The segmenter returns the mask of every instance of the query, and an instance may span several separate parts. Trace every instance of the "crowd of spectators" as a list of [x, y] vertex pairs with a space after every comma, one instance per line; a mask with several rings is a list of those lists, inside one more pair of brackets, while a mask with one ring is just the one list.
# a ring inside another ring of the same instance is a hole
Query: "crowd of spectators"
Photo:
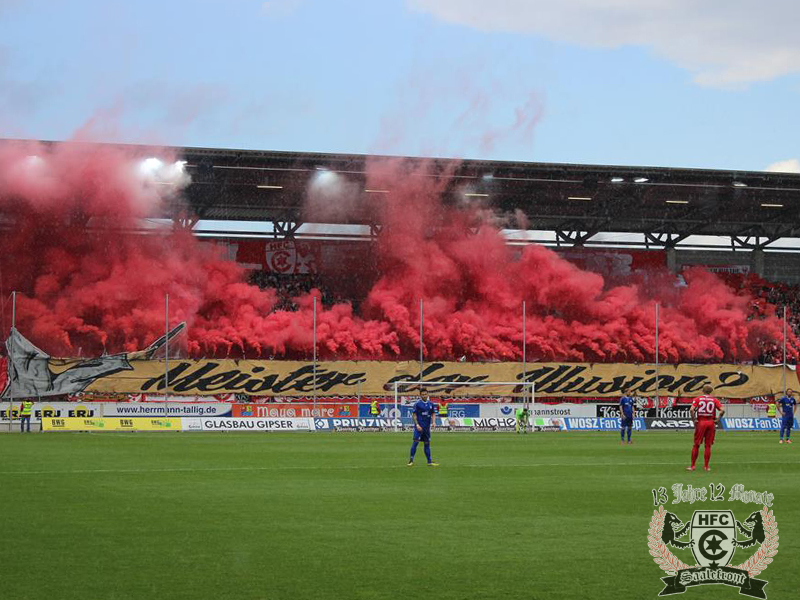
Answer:
[[[800, 338], [800, 285], [775, 282], [770, 282], [754, 274], [749, 274], [745, 276], [731, 276], [725, 277], [728, 283], [753, 297], [750, 318], [755, 319], [762, 318], [771, 314], [783, 319], [784, 306], [786, 308], [787, 332]], [[783, 362], [783, 344], [779, 341], [761, 340], [759, 344], [761, 351], [755, 362], [762, 364], [777, 364]], [[786, 360], [793, 364], [797, 362], [789, 355]]]
[[[787, 326], [800, 340], [800, 285], [794, 285], [767, 281], [756, 275], [722, 274], [728, 284], [753, 297], [750, 318], [757, 319], [772, 314], [782, 318], [783, 307], [787, 307]], [[331, 291], [324, 278], [318, 274], [281, 274], [264, 271], [252, 271], [249, 281], [263, 289], [271, 288], [276, 291], [278, 301], [275, 309], [293, 311], [298, 309], [296, 298], [316, 289], [321, 293], [321, 303], [326, 306], [343, 301], [356, 302], [351, 298], [341, 298]], [[774, 364], [781, 363], [783, 359], [783, 349], [781, 341], [763, 340], [759, 342], [760, 353], [755, 362], [759, 364]], [[789, 362], [795, 363], [794, 359], [789, 356]]]
[[321, 293], [321, 304], [330, 305], [338, 300], [325, 284], [321, 277], [317, 274], [312, 273], [304, 274], [281, 274], [264, 271], [253, 271], [250, 276], [250, 283], [256, 285], [262, 289], [274, 289], [277, 295], [276, 310], [294, 311], [298, 309], [296, 298], [310, 292], [315, 289]]

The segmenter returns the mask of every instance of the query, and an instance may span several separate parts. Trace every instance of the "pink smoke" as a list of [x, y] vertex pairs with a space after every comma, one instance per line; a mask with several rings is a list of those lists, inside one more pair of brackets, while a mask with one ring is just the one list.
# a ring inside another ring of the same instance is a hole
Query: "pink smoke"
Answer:
[[[526, 303], [528, 360], [652, 361], [655, 348], [654, 304], [661, 303], [660, 360], [747, 360], [758, 354], [758, 340], [780, 340], [782, 329], [774, 314], [748, 322], [750, 298], [736, 293], [715, 276], [699, 270], [687, 274], [688, 287], [676, 290], [670, 281], [645, 287], [637, 284], [608, 286], [599, 275], [583, 271], [542, 246], [527, 246], [517, 261], [485, 210], [445, 206], [441, 196], [450, 183], [447, 176], [431, 177], [432, 165], [384, 160], [370, 162], [368, 186], [391, 191], [363, 201], [357, 210], [373, 212], [385, 226], [375, 247], [381, 273], [358, 315], [348, 303], [318, 308], [318, 335], [320, 358], [410, 359], [418, 355], [419, 299], [423, 299], [425, 351], [427, 359], [516, 360], [522, 357], [522, 300]], [[112, 147], [77, 144], [7, 144], [0, 148], [0, 210], [9, 222], [0, 242], [1, 292], [20, 291], [16, 321], [21, 332], [52, 355], [87, 355], [141, 348], [164, 333], [164, 294], [170, 294], [171, 323], [188, 322], [187, 352], [194, 356], [269, 356], [310, 359], [313, 341], [312, 293], [297, 299], [298, 311], [276, 311], [276, 292], [247, 285], [245, 271], [211, 244], [201, 243], [186, 230], [170, 229], [147, 234], [133, 233], [141, 220], [178, 201], [182, 174], [163, 170], [154, 178], [140, 169], [147, 154]], [[165, 164], [175, 159], [158, 152]], [[798, 343], [791, 337], [792, 356]]]
[[[438, 200], [441, 190], [436, 180], [401, 173], [384, 208], [384, 219], [392, 225], [385, 228], [377, 245], [383, 262], [383, 275], [369, 295], [365, 315], [376, 320], [389, 322], [405, 343], [404, 355], [418, 344], [418, 297], [424, 298], [426, 352], [429, 357], [441, 359], [463, 356], [484, 360], [521, 358], [522, 302], [526, 301], [528, 356], [537, 359], [565, 360], [640, 361], [652, 360], [655, 353], [655, 302], [661, 303], [659, 352], [662, 360], [746, 360], [758, 354], [758, 339], [781, 340], [781, 325], [773, 315], [763, 320], [748, 321], [750, 298], [738, 294], [713, 275], [698, 269], [687, 274], [688, 287], [676, 289], [670, 280], [646, 288], [635, 284], [607, 287], [601, 276], [583, 271], [540, 245], [526, 246], [518, 263], [512, 259], [512, 251], [495, 227], [483, 224], [474, 234], [468, 232], [476, 213], [444, 209]], [[435, 235], [428, 234], [435, 224]]]

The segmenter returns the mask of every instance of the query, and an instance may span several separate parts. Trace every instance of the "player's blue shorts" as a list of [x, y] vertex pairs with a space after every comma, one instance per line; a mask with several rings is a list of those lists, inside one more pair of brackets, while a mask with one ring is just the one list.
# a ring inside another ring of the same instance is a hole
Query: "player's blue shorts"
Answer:
[[413, 437], [414, 441], [430, 442], [431, 431], [430, 428], [422, 428], [422, 431], [419, 431], [415, 426], [413, 432]]
[[632, 428], [633, 426], [633, 417], [631, 416], [632, 417], [627, 417], [621, 418], [621, 428]]
[[781, 420], [781, 428], [784, 429], [793, 429], [794, 419], [793, 417], [788, 418], [784, 417]]

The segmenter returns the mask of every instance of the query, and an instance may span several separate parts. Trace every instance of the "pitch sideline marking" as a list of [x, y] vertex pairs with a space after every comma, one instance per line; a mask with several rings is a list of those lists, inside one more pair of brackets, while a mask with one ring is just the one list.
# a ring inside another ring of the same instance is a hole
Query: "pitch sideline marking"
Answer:
[[[124, 473], [135, 474], [139, 473], [224, 472], [316, 470], [344, 471], [351, 470], [359, 470], [408, 469], [404, 463], [399, 465], [379, 466], [356, 465], [346, 466], [285, 466], [263, 467], [217, 467], [201, 468], [183, 467], [159, 469], [80, 469], [60, 471], [53, 470], [39, 471], [0, 471], [0, 476], [27, 475], [55, 475]], [[473, 468], [477, 469], [486, 468], [511, 468], [516, 469], [525, 468], [564, 467], [589, 467], [684, 466], [684, 462], [629, 462], [623, 463], [617, 462], [587, 463], [533, 463], [512, 465], [508, 464], [499, 465], [493, 464], [460, 464], [448, 465], [453, 468]], [[775, 464], [775, 461], [715, 461], [714, 465], [760, 465]], [[800, 465], [800, 462], [784, 462], [785, 465]]]

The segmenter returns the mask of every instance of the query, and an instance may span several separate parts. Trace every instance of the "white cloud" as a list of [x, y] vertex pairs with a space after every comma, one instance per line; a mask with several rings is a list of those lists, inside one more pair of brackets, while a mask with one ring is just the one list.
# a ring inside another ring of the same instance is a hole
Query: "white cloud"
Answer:
[[800, 71], [800, 39], [796, 26], [800, 19], [800, 3], [793, 0], [771, 0], [767, 3], [747, 0], [406, 0], [411, 8], [434, 16], [444, 21], [491, 32], [498, 31], [538, 34], [551, 39], [589, 47], [612, 48], [628, 45], [647, 47], [693, 74], [696, 83], [707, 86], [727, 87], [768, 80]]
[[766, 167], [765, 171], [771, 172], [790, 173], [800, 173], [800, 161], [796, 158], [789, 159], [780, 161], [773, 163]]

